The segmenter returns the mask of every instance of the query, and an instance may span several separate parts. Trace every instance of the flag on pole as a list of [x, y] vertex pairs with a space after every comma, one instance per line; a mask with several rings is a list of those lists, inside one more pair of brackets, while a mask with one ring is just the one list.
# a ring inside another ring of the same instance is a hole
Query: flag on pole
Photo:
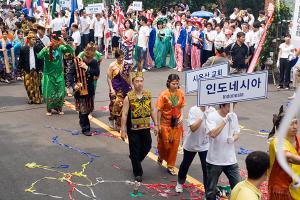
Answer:
[[25, 6], [23, 7], [27, 6], [26, 7], [29, 11], [31, 6], [32, 0], [27, 0], [25, 2]]
[[41, 6], [44, 14], [46, 13], [46, 10], [44, 4], [44, 0], [37, 0], [37, 4], [36, 2], [37, 6]]
[[71, 13], [69, 25], [69, 29], [71, 26], [73, 22], [74, 24], [75, 19], [74, 18], [74, 14], [77, 9], [78, 9], [78, 5], [77, 0], [71, 0]]
[[33, 7], [34, 1], [35, 0], [31, 0], [29, 12], [29, 16], [32, 17], [33, 17], [34, 9], [34, 5]]
[[53, 0], [51, 12], [52, 19], [56, 18], [54, 16], [54, 14], [56, 11], [57, 0]]

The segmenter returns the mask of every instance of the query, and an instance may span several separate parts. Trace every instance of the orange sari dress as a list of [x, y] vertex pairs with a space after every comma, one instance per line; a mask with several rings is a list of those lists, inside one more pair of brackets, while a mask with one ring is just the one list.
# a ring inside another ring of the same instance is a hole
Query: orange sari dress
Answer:
[[[277, 160], [276, 155], [277, 138], [275, 138], [271, 141], [269, 149], [270, 159], [270, 164], [269, 177], [268, 186], [269, 200], [290, 200], [299, 199], [299, 188], [295, 189], [297, 190], [292, 189], [293, 179], [282, 169]], [[286, 140], [284, 142], [284, 149], [282, 149], [286, 152], [289, 152], [296, 155], [296, 154], [300, 155], [300, 145], [299, 147], [300, 138], [298, 135], [297, 137], [297, 146], [296, 148]], [[299, 175], [299, 165], [288, 164], [292, 167], [292, 168], [294, 172]]]
[[181, 116], [181, 112], [185, 104], [184, 92], [179, 89], [176, 91], [175, 95], [171, 95], [168, 89], [162, 92], [158, 98], [156, 106], [161, 113], [160, 126], [161, 124], [161, 131], [158, 137], [158, 145], [157, 145], [159, 157], [160, 160], [166, 160], [168, 168], [174, 167], [176, 162], [178, 148], [183, 132], [183, 127], [182, 123], [178, 123], [178, 121]]

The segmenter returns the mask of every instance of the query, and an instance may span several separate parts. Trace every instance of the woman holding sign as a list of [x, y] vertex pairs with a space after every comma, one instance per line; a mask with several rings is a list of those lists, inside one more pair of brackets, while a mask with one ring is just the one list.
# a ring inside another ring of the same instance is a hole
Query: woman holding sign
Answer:
[[183, 108], [185, 104], [184, 92], [179, 88], [179, 82], [180, 80], [178, 74], [170, 74], [166, 83], [167, 89], [162, 92], [158, 98], [157, 104], [158, 114], [158, 126], [159, 130], [158, 137], [158, 164], [162, 165], [164, 159], [167, 163], [168, 172], [172, 175], [176, 175], [174, 168], [176, 161], [177, 153], [181, 137], [183, 132], [183, 128], [182, 124], [183, 120]]

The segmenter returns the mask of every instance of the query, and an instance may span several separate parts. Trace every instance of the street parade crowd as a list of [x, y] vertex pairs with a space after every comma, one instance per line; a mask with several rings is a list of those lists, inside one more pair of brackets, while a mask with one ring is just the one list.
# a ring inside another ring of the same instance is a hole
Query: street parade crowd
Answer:
[[[191, 164], [196, 154], [200, 156], [206, 200], [214, 200], [220, 197], [216, 187], [221, 173], [224, 172], [230, 182], [232, 200], [262, 199], [262, 194], [258, 187], [268, 178], [269, 200], [281, 200], [300, 199], [300, 189], [291, 189], [294, 181], [279, 165], [276, 156], [276, 132], [285, 114], [285, 108], [281, 107], [279, 113], [273, 117], [274, 128], [270, 134], [270, 143], [269, 154], [259, 151], [251, 152], [246, 159], [248, 179], [241, 181], [234, 143], [239, 139], [240, 131], [238, 117], [232, 110], [229, 103], [213, 107], [190, 107], [188, 117], [188, 133], [184, 136], [183, 149], [184, 153], [178, 174], [175, 169], [178, 148], [183, 136], [183, 108], [186, 104], [184, 91], [179, 87], [181, 81], [177, 73], [172, 73], [167, 77], [165, 90], [161, 92], [155, 104], [152, 99], [151, 91], [144, 87], [145, 72], [166, 67], [181, 72], [185, 70], [194, 70], [203, 67], [212, 67], [216, 64], [228, 62], [230, 67], [230, 74], [237, 74], [246, 72], [265, 28], [268, 18], [265, 12], [253, 13], [251, 9], [241, 10], [237, 8], [228, 17], [216, 8], [211, 17], [203, 18], [192, 17], [189, 6], [182, 0], [178, 4], [158, 10], [151, 9], [135, 12], [131, 4], [124, 13], [114, 5], [109, 6], [100, 13], [92, 14], [83, 9], [72, 12], [69, 7], [55, 12], [37, 7], [31, 15], [26, 9], [19, 10], [9, 5], [3, 5], [0, 14], [0, 80], [5, 84], [17, 81], [23, 81], [28, 97], [28, 104], [46, 104], [46, 115], [50, 116], [54, 113], [64, 114], [63, 108], [65, 96], [74, 97], [76, 110], [79, 114], [80, 125], [83, 135], [91, 136], [89, 116], [93, 111], [97, 82], [100, 76], [106, 76], [100, 70], [103, 59], [113, 58], [106, 75], [109, 92], [109, 124], [112, 129], [120, 132], [123, 140], [128, 139], [130, 156], [135, 180], [139, 182], [143, 180], [142, 162], [152, 147], [151, 128], [158, 139], [158, 156], [157, 163], [162, 166], [166, 161], [168, 173], [178, 177], [176, 192], [181, 193]], [[280, 73], [278, 88], [289, 90], [299, 85], [300, 75], [300, 65], [290, 66], [290, 56], [297, 57], [300, 53], [290, 42], [291, 36], [287, 30], [284, 43], [279, 46], [278, 64]], [[298, 134], [298, 122], [296, 118], [290, 124], [284, 144], [285, 155], [289, 164], [295, 172], [300, 173], [300, 138]], [[293, 78], [289, 77], [293, 70]], [[293, 99], [295, 94], [288, 98]], [[160, 73], [158, 69], [155, 73]]]

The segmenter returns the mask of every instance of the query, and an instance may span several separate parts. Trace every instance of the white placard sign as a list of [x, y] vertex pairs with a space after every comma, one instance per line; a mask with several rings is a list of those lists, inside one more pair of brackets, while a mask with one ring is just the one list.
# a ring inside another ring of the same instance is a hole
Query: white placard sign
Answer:
[[83, 0], [77, 0], [78, 9], [83, 9]]
[[197, 104], [198, 106], [211, 105], [244, 101], [254, 100], [259, 99], [263, 99], [267, 98], [268, 84], [268, 71], [262, 71], [264, 72], [251, 73], [236, 75], [232, 76], [220, 77], [205, 79], [201, 79], [198, 81], [199, 85], [198, 89]]
[[138, 11], [142, 11], [142, 2], [140, 1], [133, 1], [133, 10]]
[[294, 1], [294, 8], [293, 21], [293, 25], [291, 33], [291, 37], [292, 43], [295, 48], [299, 48], [300, 46], [300, 2], [299, 0], [295, 0], [297, 1]]
[[71, 1], [69, 0], [60, 0], [60, 6], [63, 8], [71, 8]]
[[89, 4], [86, 8], [86, 12], [89, 14], [96, 14], [102, 12], [102, 11], [104, 8], [104, 3], [98, 3], [94, 4]]
[[185, 72], [185, 90], [186, 94], [193, 93], [191, 92], [196, 92], [198, 89], [198, 80], [201, 78], [211, 78], [223, 76], [227, 76], [228, 74], [228, 63], [224, 63], [220, 64], [214, 65], [208, 67], [204, 67], [197, 70], [192, 70]]

